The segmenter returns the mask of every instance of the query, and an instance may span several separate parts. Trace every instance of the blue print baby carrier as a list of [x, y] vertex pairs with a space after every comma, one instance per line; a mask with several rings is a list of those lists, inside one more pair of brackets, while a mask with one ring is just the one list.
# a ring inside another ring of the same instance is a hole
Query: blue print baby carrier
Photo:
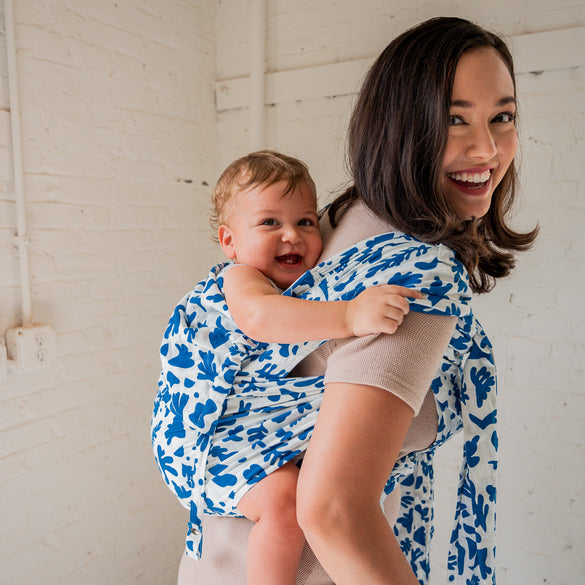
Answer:
[[[202, 549], [201, 520], [203, 513], [238, 516], [237, 501], [259, 480], [306, 450], [317, 416], [323, 389], [323, 377], [289, 378], [290, 370], [322, 342], [295, 344], [255, 343], [238, 330], [228, 311], [222, 291], [224, 264], [219, 264], [177, 305], [166, 329], [160, 351], [162, 367], [152, 421], [152, 442], [156, 459], [165, 482], [190, 513], [186, 553], [199, 559]], [[358, 295], [366, 286], [388, 283], [419, 289], [425, 298], [409, 303], [412, 311], [458, 316], [456, 329], [432, 384], [439, 420], [437, 440], [428, 451], [412, 453], [398, 461], [385, 488], [387, 495], [400, 483], [402, 507], [394, 529], [403, 551], [422, 585], [429, 582], [429, 546], [432, 533], [433, 505], [433, 452], [454, 434], [463, 430], [464, 442], [455, 523], [448, 560], [449, 582], [459, 585], [495, 584], [495, 555], [496, 385], [495, 370], [490, 343], [471, 311], [467, 272], [451, 251], [442, 245], [429, 245], [397, 231], [368, 239], [316, 266], [294, 283], [284, 294], [312, 300], [348, 300]]]

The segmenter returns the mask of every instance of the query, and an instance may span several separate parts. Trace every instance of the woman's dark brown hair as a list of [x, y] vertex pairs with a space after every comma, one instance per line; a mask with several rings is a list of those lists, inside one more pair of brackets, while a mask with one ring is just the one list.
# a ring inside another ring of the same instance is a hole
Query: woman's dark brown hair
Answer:
[[514, 251], [529, 249], [537, 234], [537, 229], [527, 233], [515, 232], [507, 223], [506, 219], [516, 196], [516, 169], [513, 162], [494, 192], [490, 209], [484, 217], [463, 221], [457, 217], [440, 188], [444, 154], [447, 140], [450, 102], [457, 63], [464, 52], [489, 47], [497, 51], [508, 69], [515, 85], [513, 60], [505, 43], [496, 35], [464, 19], [444, 17], [429, 20], [407, 31], [389, 44], [370, 69], [362, 87], [350, 121], [348, 140], [348, 162], [354, 183], [328, 208], [331, 222], [334, 226], [348, 207], [359, 198], [379, 217], [397, 229], [430, 243], [443, 243], [452, 248], [469, 271], [471, 288], [476, 292], [486, 292], [492, 288], [496, 279], [508, 275], [514, 266]]

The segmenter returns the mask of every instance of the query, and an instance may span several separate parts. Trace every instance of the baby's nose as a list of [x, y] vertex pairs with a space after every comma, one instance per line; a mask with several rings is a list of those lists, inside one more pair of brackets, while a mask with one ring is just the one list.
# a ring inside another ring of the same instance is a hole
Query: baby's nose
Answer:
[[285, 226], [283, 230], [282, 236], [282, 240], [286, 242], [295, 243], [300, 241], [300, 237], [298, 229], [294, 226]]

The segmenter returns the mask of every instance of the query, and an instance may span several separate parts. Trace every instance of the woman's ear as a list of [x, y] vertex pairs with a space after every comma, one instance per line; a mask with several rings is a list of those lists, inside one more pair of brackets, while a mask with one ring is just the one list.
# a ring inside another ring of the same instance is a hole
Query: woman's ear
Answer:
[[219, 243], [223, 251], [227, 258], [233, 260], [236, 258], [236, 254], [233, 235], [229, 227], [225, 225], [220, 225], [218, 229], [218, 237]]

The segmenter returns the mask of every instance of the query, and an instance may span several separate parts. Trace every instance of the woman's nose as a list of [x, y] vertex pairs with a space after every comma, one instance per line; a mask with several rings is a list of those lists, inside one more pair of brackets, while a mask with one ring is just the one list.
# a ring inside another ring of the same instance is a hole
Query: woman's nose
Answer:
[[469, 158], [490, 159], [494, 157], [497, 153], [497, 145], [495, 139], [489, 127], [481, 126], [476, 126], [471, 133], [469, 137], [470, 141], [466, 150], [466, 153]]

